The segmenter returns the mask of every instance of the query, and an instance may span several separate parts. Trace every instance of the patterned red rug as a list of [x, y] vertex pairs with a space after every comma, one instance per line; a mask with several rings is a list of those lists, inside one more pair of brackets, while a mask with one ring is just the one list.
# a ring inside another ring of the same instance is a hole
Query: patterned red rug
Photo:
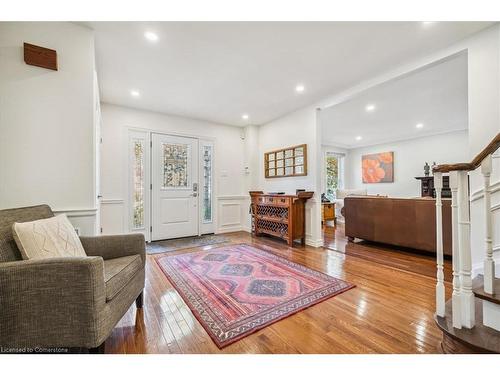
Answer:
[[165, 255], [155, 260], [218, 347], [222, 348], [258, 330], [315, 304], [354, 287], [354, 285], [298, 264], [252, 245], [241, 244], [227, 246], [207, 251], [200, 251], [175, 255]]

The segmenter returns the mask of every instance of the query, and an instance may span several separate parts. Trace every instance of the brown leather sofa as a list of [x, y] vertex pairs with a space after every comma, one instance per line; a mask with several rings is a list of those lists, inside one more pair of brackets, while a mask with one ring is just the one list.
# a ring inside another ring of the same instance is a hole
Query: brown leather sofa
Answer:
[[[393, 198], [370, 196], [349, 196], [344, 199], [345, 233], [351, 242], [356, 238], [382, 243], [416, 249], [436, 253], [436, 232], [435, 199], [427, 198]], [[451, 201], [443, 198], [443, 246], [445, 255], [452, 255], [451, 242], [452, 238], [451, 227]]]

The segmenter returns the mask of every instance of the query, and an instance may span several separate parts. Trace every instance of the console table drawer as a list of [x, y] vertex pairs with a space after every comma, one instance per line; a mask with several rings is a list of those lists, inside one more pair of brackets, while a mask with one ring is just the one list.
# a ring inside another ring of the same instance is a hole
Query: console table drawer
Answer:
[[264, 203], [267, 204], [282, 206], [288, 206], [290, 205], [290, 201], [288, 197], [265, 197], [264, 199]]

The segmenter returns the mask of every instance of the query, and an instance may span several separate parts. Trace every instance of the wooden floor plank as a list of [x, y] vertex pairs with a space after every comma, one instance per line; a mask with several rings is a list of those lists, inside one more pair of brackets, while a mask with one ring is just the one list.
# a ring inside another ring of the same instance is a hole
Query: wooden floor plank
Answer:
[[[293, 248], [288, 247], [285, 242], [266, 237], [256, 238], [245, 232], [225, 234], [231, 243], [252, 243], [270, 247], [269, 251], [311, 268], [356, 284], [355, 288], [275, 323], [221, 350], [214, 343], [158, 266], [154, 258], [162, 255], [147, 255], [145, 298], [143, 311], [138, 312], [133, 305], [106, 341], [106, 353], [436, 353], [441, 339], [441, 334], [434, 322], [435, 257], [378, 244], [348, 243], [341, 226], [335, 228], [325, 227], [325, 248], [315, 248], [297, 245]], [[224, 243], [204, 247], [180, 250], [175, 253], [205, 250], [228, 245]], [[445, 265], [448, 293], [450, 289], [450, 261], [446, 260]]]

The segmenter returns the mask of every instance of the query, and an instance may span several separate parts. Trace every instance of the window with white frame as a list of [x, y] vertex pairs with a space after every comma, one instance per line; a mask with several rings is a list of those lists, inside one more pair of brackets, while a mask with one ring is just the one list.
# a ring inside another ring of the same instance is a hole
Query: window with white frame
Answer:
[[344, 163], [345, 155], [343, 154], [331, 152], [327, 152], [325, 156], [325, 175], [326, 179], [325, 184], [325, 194], [327, 198], [331, 199], [335, 199], [336, 195], [337, 189], [342, 189], [344, 184]]
[[203, 222], [206, 223], [212, 223], [212, 198], [213, 184], [212, 180], [213, 170], [213, 159], [212, 161], [213, 146], [210, 144], [206, 144], [202, 146], [202, 158], [203, 172], [202, 179], [203, 177], [202, 186], [202, 204], [203, 208], [202, 212]]
[[144, 149], [145, 145], [144, 139], [133, 139], [132, 187], [133, 191], [132, 193], [133, 223], [133, 228], [136, 229], [144, 228], [145, 224], [145, 183]]

